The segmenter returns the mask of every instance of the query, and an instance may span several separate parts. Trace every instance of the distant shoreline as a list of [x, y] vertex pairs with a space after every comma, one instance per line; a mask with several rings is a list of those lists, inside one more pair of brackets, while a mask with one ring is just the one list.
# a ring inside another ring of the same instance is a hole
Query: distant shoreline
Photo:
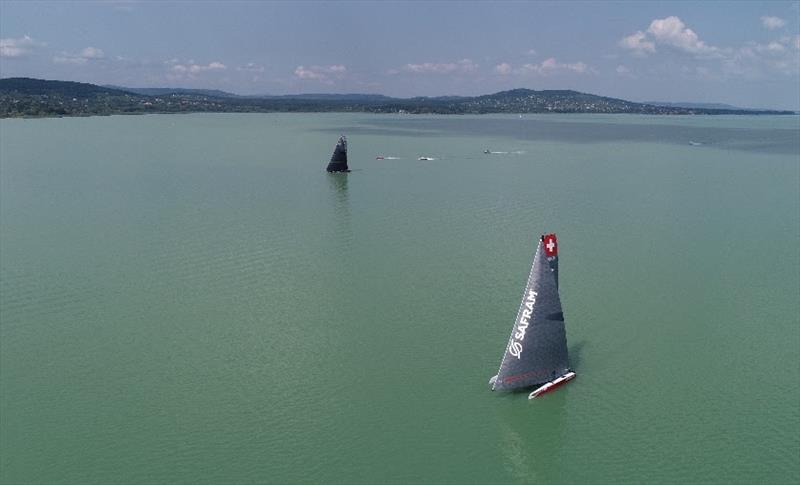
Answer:
[[655, 115], [796, 115], [796, 111], [703, 108], [639, 103], [569, 90], [544, 90], [516, 89], [487, 95], [467, 97], [454, 96], [442, 97], [395, 98], [379, 95], [352, 94], [348, 95], [318, 94], [251, 97], [233, 95], [229, 93], [182, 89], [134, 89], [100, 86], [94, 84], [24, 78], [0, 78], [0, 118], [38, 118], [98, 116], [126, 114], [227, 113], [328, 113], [423, 114], [454, 115], [508, 114], [514, 115], [555, 113], [560, 114], [632, 114]]
[[585, 112], [559, 112], [537, 113], [409, 113], [400, 114], [389, 112], [329, 111], [253, 111], [244, 112], [224, 111], [192, 111], [162, 112], [149, 111], [151, 112], [129, 112], [86, 114], [52, 114], [25, 116], [12, 116], [0, 115], [0, 120], [34, 120], [72, 118], [86, 118], [124, 116], [190, 115], [205, 114], [287, 114], [291, 115], [318, 114], [353, 114], [376, 115], [421, 116], [446, 116], [450, 117], [504, 115], [510, 116], [523, 115], [598, 115], [645, 116], [656, 116], [666, 118], [736, 116], [800, 116], [800, 112], [763, 112], [753, 113], [749, 112], [725, 113], [662, 114], [644, 113], [607, 113]]

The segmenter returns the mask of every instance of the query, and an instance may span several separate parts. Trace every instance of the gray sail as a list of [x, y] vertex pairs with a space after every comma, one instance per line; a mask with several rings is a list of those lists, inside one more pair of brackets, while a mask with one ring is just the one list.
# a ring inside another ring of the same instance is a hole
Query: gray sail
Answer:
[[347, 141], [345, 136], [341, 136], [338, 141], [326, 170], [329, 172], [345, 172], [349, 171], [347, 161]]
[[493, 390], [512, 390], [528, 388], [553, 380], [569, 371], [569, 366], [565, 325], [558, 289], [558, 258], [555, 234], [548, 234], [540, 238], [521, 304], [497, 375], [490, 382]]

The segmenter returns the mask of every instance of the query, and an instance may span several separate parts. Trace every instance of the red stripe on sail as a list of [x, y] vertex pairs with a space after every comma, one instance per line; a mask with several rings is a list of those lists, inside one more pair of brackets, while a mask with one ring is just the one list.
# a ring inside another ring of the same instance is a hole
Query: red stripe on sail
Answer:
[[521, 379], [546, 375], [550, 374], [546, 371], [532, 371], [529, 372], [512, 376], [508, 376], [503, 379], [503, 382], [508, 383], [516, 381]]

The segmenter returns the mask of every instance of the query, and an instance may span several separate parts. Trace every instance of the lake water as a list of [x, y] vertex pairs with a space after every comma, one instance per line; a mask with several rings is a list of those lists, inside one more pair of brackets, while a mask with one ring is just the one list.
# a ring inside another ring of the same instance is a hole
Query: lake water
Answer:
[[[99, 483], [388, 482], [797, 483], [800, 479], [800, 117], [669, 117], [574, 115], [454, 117], [347, 114], [203, 114], [0, 121], [0, 483]], [[579, 376], [567, 386], [534, 402], [524, 394], [497, 394], [487, 390], [508, 339], [539, 234], [554, 231], [560, 238], [561, 288], [571, 361]], [[323, 171], [340, 132], [349, 135], [351, 173], [331, 175]]]

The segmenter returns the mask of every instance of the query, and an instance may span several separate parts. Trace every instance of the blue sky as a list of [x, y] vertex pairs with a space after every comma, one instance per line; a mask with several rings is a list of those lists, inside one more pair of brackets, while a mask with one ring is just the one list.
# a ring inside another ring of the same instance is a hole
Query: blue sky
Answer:
[[25, 76], [140, 87], [183, 87], [220, 89], [241, 94], [279, 94], [309, 92], [378, 93], [396, 96], [485, 94], [518, 87], [534, 89], [570, 89], [633, 100], [720, 102], [749, 107], [800, 109], [800, 2], [459, 2], [159, 2], [123, 0], [88, 2], [45, 2], [0, 0], [0, 77]]

